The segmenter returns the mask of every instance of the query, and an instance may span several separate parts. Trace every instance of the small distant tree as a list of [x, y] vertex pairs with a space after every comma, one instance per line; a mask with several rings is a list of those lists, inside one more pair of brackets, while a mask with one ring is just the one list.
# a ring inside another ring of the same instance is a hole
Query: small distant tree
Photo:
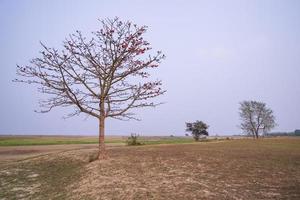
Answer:
[[262, 132], [264, 134], [274, 128], [276, 125], [275, 121], [275, 117], [272, 110], [266, 106], [266, 104], [262, 102], [252, 101], [244, 101], [240, 103], [240, 112], [239, 112], [241, 120], [242, 121], [240, 126], [243, 131], [247, 134], [252, 136], [252, 137], [257, 139]]
[[207, 136], [209, 135], [207, 130], [209, 126], [205, 123], [201, 121], [196, 120], [198, 121], [191, 123], [186, 123], [186, 131], [191, 132], [191, 135], [192, 133], [194, 139], [197, 141], [199, 141], [200, 136]]

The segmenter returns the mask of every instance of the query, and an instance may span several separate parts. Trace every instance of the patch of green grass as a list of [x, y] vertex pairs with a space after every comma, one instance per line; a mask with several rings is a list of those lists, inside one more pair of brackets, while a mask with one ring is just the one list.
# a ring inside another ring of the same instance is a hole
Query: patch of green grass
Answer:
[[[98, 142], [98, 138], [96, 137], [71, 137], [73, 136], [68, 137], [64, 137], [56, 136], [58, 137], [52, 136], [54, 137], [40, 136], [13, 136], [9, 137], [0, 137], [0, 146], [20, 146], [41, 145], [52, 145], [73, 144], [97, 144]], [[106, 143], [124, 143], [124, 141], [121, 137], [120, 139], [108, 139], [104, 142]]]
[[[0, 135], [0, 146], [20, 146], [43, 145], [56, 145], [79, 144], [98, 144], [98, 137], [91, 137], [69, 136], [10, 136], [2, 137]], [[191, 143], [195, 142], [193, 138], [189, 137], [168, 137], [164, 136], [148, 137], [142, 136], [137, 140], [143, 144], [147, 145], [168, 144], [180, 144]], [[105, 139], [105, 143], [109, 144], [114, 143], [126, 144], [126, 137], [109, 137], [109, 136]], [[214, 140], [208, 139], [203, 140], [198, 141], [200, 142], [208, 142]]]
[[141, 139], [141, 142], [146, 145], [150, 145], [163, 144], [180, 144], [191, 143], [196, 142], [192, 139], [178, 138], [163, 138], [159, 139], [151, 139], [153, 140], [149, 139], [148, 140], [146, 139]]
[[46, 199], [65, 199], [68, 192], [67, 187], [75, 181], [78, 181], [81, 175], [81, 170], [84, 163], [74, 160], [64, 158], [64, 159], [39, 163], [35, 169], [40, 172], [39, 181], [43, 186], [40, 191], [35, 196], [42, 196]]
[[65, 157], [58, 157], [54, 159], [48, 159], [48, 157], [44, 157], [43, 159], [38, 160], [34, 160], [27, 162], [21, 162], [16, 165], [12, 166], [8, 165], [0, 170], [0, 187], [0, 199], [67, 199], [68, 190], [68, 186], [80, 178], [83, 166], [85, 163], [82, 161]]

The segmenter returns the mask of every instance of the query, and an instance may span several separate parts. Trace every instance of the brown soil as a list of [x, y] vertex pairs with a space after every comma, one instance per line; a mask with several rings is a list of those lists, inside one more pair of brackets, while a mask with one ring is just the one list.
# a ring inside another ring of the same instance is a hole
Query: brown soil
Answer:
[[54, 154], [60, 152], [73, 150], [80, 149], [94, 149], [98, 146], [95, 144], [81, 144], [75, 145], [71, 144], [73, 145], [46, 145], [26, 146], [6, 146], [0, 147], [0, 164], [9, 162], [14, 161], [19, 161], [37, 157], [38, 156], [43, 156], [47, 154]]
[[227, 140], [220, 142], [213, 142], [190, 144], [162, 145], [131, 147], [108, 148], [110, 160], [89, 162], [88, 156], [97, 153], [96, 147], [85, 147], [81, 149], [69, 149], [62, 151], [30, 158], [20, 161], [0, 163], [0, 199], [177, 199], [300, 199], [300, 139], [288, 139], [281, 139], [243, 140]]
[[176, 145], [166, 145], [160, 146], [114, 149], [110, 151], [111, 159], [107, 161], [99, 161], [93, 162], [85, 166], [85, 171], [80, 181], [72, 186], [73, 199], [300, 199], [300, 140], [292, 141], [294, 140], [264, 140], [260, 141], [244, 140], [236, 140], [234, 141], [225, 141], [221, 143], [211, 143]]

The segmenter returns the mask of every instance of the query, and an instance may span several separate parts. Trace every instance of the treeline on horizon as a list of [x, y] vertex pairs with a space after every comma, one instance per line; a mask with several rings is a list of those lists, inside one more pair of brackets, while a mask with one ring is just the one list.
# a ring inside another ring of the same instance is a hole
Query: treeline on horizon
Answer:
[[265, 133], [264, 136], [300, 136], [300, 129], [298, 130], [293, 131], [295, 132], [275, 132]]
[[[287, 132], [283, 132], [285, 131], [279, 132], [273, 132], [263, 133], [262, 137], [263, 135], [264, 137], [279, 136], [300, 136], [300, 129], [296, 129], [298, 130]], [[250, 135], [241, 134], [238, 134], [234, 135], [231, 136], [238, 136], [249, 137], [253, 137]]]

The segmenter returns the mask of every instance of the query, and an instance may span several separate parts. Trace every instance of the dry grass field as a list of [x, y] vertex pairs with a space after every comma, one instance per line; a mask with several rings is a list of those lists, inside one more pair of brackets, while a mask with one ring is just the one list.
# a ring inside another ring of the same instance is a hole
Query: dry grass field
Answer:
[[[300, 139], [294, 138], [270, 138], [255, 140], [249, 139], [241, 139], [179, 144], [144, 145], [135, 147], [129, 146], [108, 146], [110, 160], [89, 162], [88, 156], [96, 152], [96, 145], [75, 145], [66, 149], [57, 149], [52, 145], [43, 147], [53, 148], [30, 157], [12, 159], [2, 157], [0, 164], [0, 199], [178, 199], [287, 199], [300, 199]], [[1, 151], [8, 154], [12, 147], [1, 147]], [[28, 151], [32, 148], [39, 151], [39, 146], [28, 146]], [[23, 152], [15, 152], [11, 154], [19, 154]]]

